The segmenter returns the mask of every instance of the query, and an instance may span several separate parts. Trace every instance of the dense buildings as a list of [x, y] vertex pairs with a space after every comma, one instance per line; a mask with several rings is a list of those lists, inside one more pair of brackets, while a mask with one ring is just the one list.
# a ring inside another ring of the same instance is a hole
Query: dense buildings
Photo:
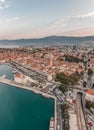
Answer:
[[48, 76], [48, 80], [50, 80], [54, 79], [54, 76], [56, 73], [63, 72], [68, 75], [70, 75], [76, 72], [77, 70], [80, 74], [81, 71], [84, 71], [85, 67], [84, 68], [84, 63], [79, 60], [79, 62], [69, 62], [66, 60], [65, 59], [65, 55], [71, 55], [71, 56], [79, 59], [83, 59], [83, 55], [86, 51], [87, 53], [87, 47], [84, 51], [80, 49], [76, 50], [71, 49], [71, 47], [53, 47], [51, 48], [46, 47], [42, 48], [29, 48], [11, 49], [1, 49], [0, 52], [0, 61], [1, 63], [8, 62], [11, 60], [12, 60], [22, 65], [27, 67], [28, 68], [33, 69], [39, 72], [43, 73]]
[[[90, 114], [94, 101], [94, 91], [90, 89], [94, 86], [94, 73], [93, 75], [94, 67], [94, 54], [92, 49], [91, 48], [83, 47], [85, 48], [80, 47], [70, 46], [56, 46], [54, 47], [39, 47], [41, 48], [33, 47], [27, 47], [8, 49], [0, 49], [0, 62], [1, 64], [8, 63], [13, 67], [14, 73], [14, 80], [10, 81], [1, 76], [1, 82], [12, 83], [10, 84], [18, 86], [22, 84], [23, 88], [31, 90], [35, 92], [35, 93], [39, 93], [48, 98], [49, 97], [53, 97], [55, 100], [55, 114], [54, 118], [52, 117], [49, 124], [50, 129], [57, 130], [64, 130], [68, 129], [72, 130], [73, 128], [78, 129], [83, 127], [83, 129], [88, 130], [87, 127], [90, 127], [86, 118], [88, 110]], [[71, 118], [76, 119], [75, 124], [71, 124], [72, 120], [73, 119]], [[77, 127], [74, 127], [76, 123]], [[14, 72], [17, 71], [16, 73]], [[90, 105], [85, 105], [88, 104]], [[88, 108], [86, 107], [89, 106]]]

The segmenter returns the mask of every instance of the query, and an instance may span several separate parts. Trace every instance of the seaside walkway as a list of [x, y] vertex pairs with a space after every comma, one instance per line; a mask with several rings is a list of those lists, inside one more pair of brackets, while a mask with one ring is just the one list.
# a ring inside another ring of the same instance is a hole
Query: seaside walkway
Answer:
[[55, 99], [55, 96], [51, 95], [47, 93], [45, 93], [40, 90], [36, 89], [31, 86], [27, 86], [23, 84], [15, 82], [16, 81], [10, 80], [8, 79], [3, 76], [1, 77], [0, 78], [0, 82], [6, 84], [20, 88], [30, 90], [37, 94], [41, 94], [43, 96], [48, 98], [52, 98]]

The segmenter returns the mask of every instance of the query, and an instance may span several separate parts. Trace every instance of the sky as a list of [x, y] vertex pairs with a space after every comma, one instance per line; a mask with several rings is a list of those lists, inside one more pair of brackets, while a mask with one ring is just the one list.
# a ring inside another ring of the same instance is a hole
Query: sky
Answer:
[[0, 39], [11, 39], [30, 38], [38, 38], [48, 36], [55, 36], [53, 35], [62, 36], [87, 36], [94, 35], [94, 0], [0, 0]]

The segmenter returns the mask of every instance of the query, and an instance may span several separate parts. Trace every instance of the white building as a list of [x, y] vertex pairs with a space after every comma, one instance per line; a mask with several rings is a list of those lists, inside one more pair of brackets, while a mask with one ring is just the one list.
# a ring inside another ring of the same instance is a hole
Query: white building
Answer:
[[15, 82], [22, 83], [23, 83], [23, 84], [27, 82], [27, 80], [25, 76], [21, 74], [15, 74], [14, 77]]
[[52, 80], [52, 75], [50, 74], [47, 75], [47, 80], [50, 81]]

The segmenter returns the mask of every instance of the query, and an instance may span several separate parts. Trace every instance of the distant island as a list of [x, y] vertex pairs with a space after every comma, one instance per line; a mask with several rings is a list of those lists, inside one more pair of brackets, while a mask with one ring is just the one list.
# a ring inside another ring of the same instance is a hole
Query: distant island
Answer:
[[94, 36], [77, 37], [67, 36], [50, 36], [42, 38], [28, 39], [23, 39], [9, 40], [4, 39], [6, 40], [0, 40], [0, 45], [13, 45], [28, 46], [34, 46], [39, 45], [37, 46], [42, 46], [46, 45], [44, 46], [49, 45], [47, 46], [51, 45], [49, 46], [58, 45], [93, 45], [94, 41]]

